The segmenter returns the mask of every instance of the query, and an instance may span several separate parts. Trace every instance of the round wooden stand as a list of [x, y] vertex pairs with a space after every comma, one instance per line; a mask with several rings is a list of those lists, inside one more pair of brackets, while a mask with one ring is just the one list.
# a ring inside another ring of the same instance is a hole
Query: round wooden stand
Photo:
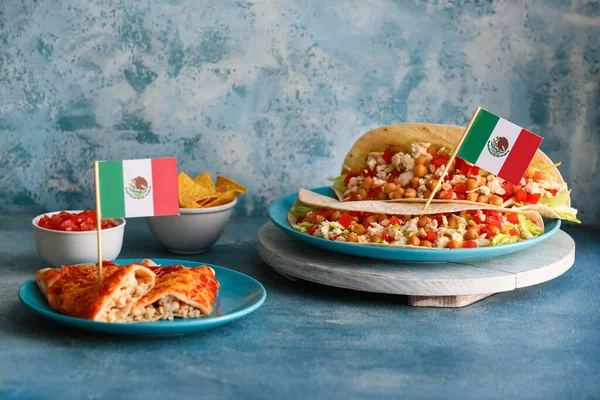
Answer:
[[496, 258], [455, 262], [398, 262], [372, 259], [345, 255], [316, 248], [281, 231], [269, 222], [260, 229], [258, 235], [258, 251], [261, 258], [283, 276], [293, 280], [301, 279], [326, 285], [362, 291], [403, 295], [407, 295], [410, 306], [441, 307], [463, 307], [496, 293], [534, 285], [556, 278], [568, 270], [574, 264], [575, 242], [566, 232], [560, 231], [544, 242], [519, 252]]

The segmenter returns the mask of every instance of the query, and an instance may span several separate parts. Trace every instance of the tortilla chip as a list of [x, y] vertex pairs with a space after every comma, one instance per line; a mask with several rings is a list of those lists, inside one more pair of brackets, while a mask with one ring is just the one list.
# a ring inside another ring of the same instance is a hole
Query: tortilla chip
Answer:
[[207, 197], [215, 192], [196, 184], [189, 176], [182, 172], [178, 176], [178, 187], [179, 201], [180, 207], [186, 207], [185, 205]]
[[196, 203], [199, 208], [203, 208], [207, 206], [205, 205], [217, 199], [218, 198], [214, 196], [210, 196], [203, 199], [197, 201]]
[[222, 193], [233, 192], [239, 194], [245, 193], [248, 189], [227, 177], [223, 176], [218, 176], [216, 183], [216, 191]]
[[220, 196], [216, 198], [212, 201], [208, 203], [207, 203], [202, 207], [212, 207], [226, 204], [231, 202], [235, 199], [237, 195], [235, 191], [231, 191], [220, 194]]
[[212, 194], [216, 191], [216, 189], [211, 177], [210, 172], [204, 172], [204, 173], [193, 178], [193, 182], [197, 185], [206, 189]]

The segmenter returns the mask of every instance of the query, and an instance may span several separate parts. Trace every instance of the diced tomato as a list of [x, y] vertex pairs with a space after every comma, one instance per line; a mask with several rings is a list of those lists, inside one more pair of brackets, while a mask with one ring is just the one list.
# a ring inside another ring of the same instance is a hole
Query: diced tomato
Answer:
[[350, 179], [357, 176], [357, 175], [352, 173], [348, 173], [346, 177], [344, 179], [344, 184], [347, 186], [349, 183]]
[[525, 202], [527, 198], [528, 195], [526, 191], [522, 189], [520, 189], [515, 193], [514, 197], [516, 202]]
[[464, 193], [457, 193], [457, 200], [466, 200], [466, 194]]
[[477, 215], [477, 211], [475, 210], [467, 210], [464, 212], [472, 217], [475, 217], [473, 216]]
[[462, 242], [462, 248], [476, 248], [477, 246], [476, 242], [473, 240], [467, 240]]
[[448, 174], [444, 176], [444, 180], [447, 181], [451, 180], [451, 176]]
[[490, 226], [495, 226], [499, 228], [503, 225], [502, 224], [501, 217], [492, 215], [488, 215], [485, 222]]
[[433, 216], [430, 216], [432, 220], [438, 221], [437, 222], [439, 227], [440, 226], [442, 225], [442, 216], [441, 214], [437, 214]]
[[449, 200], [453, 200], [457, 199], [457, 195], [454, 191], [450, 191], [446, 194], [445, 199]]
[[302, 223], [305, 219], [305, 217], [298, 217], [296, 221], [297, 225], [298, 224]]
[[453, 188], [456, 193], [465, 193], [466, 191], [466, 186], [464, 182], [459, 182], [455, 184]]
[[553, 195], [551, 196], [556, 196], [558, 191], [557, 189], [546, 189], [546, 191], [551, 193]]
[[447, 154], [442, 154], [438, 155], [435, 155], [431, 161], [432, 164], [437, 167], [447, 164], [449, 157]]
[[[476, 215], [473, 215], [473, 221], [477, 224], [482, 224], [483, 222], [479, 215], [478, 214], [474, 214]], [[487, 218], [486, 219], [487, 221]]]
[[540, 171], [536, 171], [535, 173], [534, 171], [534, 175], [533, 177], [535, 181], [545, 180], [545, 173]]
[[[81, 231], [96, 230], [96, 210], [87, 210], [79, 213], [74, 213], [72, 214], [64, 211], [50, 216], [45, 215], [41, 217], [37, 224], [41, 227], [54, 230], [71, 231]], [[101, 228], [106, 229], [111, 228], [116, 226], [114, 219], [101, 219]]]
[[340, 234], [336, 235], [335, 235], [331, 237], [331, 240], [335, 241], [335, 240], [341, 236]]
[[487, 218], [488, 217], [490, 216], [495, 217], [499, 217], [500, 215], [498, 211], [494, 210], [485, 210], [484, 212]]
[[376, 169], [363, 168], [363, 176], [368, 177], [366, 176], [373, 177], [374, 177], [377, 173]]
[[390, 174], [390, 175], [388, 178], [387, 182], [391, 183], [395, 183], [396, 180], [400, 174], [400, 172], [396, 169], [394, 169]]
[[541, 196], [541, 194], [540, 193], [536, 193], [534, 194], [527, 194], [527, 196], [525, 200], [526, 203], [532, 204], [536, 204], [538, 203]]
[[314, 225], [307, 229], [307, 234], [314, 236], [315, 233], [319, 226], [320, 225]]
[[513, 190], [514, 185], [511, 183], [507, 181], [505, 181], [504, 183], [503, 181], [502, 187], [505, 191], [505, 194], [508, 194], [512, 196]]
[[383, 187], [384, 186], [379, 186], [374, 188], [370, 191], [370, 195], [369, 193], [371, 199], [378, 199], [379, 193], [382, 191]]
[[382, 157], [386, 162], [386, 163], [390, 163], [391, 162], [393, 157], [396, 154], [393, 152], [389, 152], [385, 151], [387, 152], [383, 152]]
[[479, 172], [480, 168], [476, 166], [472, 165], [470, 165], [464, 160], [456, 156], [455, 161], [455, 168], [460, 171], [461, 174], [467, 176], [475, 176], [479, 174]]
[[492, 237], [491, 230], [487, 227], [482, 227], [480, 230], [480, 234], [482, 237], [485, 233], [486, 234], [485, 238], [487, 239], [491, 239]]
[[387, 242], [389, 243], [393, 241], [386, 230], [384, 230], [382, 234], [382, 239]]
[[427, 240], [433, 243], [434, 242], [438, 239], [438, 235], [437, 232], [433, 231], [428, 231], [426, 232], [427, 238]]
[[507, 219], [510, 223], [514, 224], [518, 224], [519, 222], [518, 215], [515, 213], [508, 213], [507, 215]]
[[354, 193], [350, 195], [347, 200], [344, 201], [357, 201], [361, 200], [357, 194]]
[[400, 220], [395, 216], [392, 216], [390, 219], [390, 225], [397, 225], [401, 224]]
[[510, 231], [509, 229], [509, 234], [512, 236], [520, 236], [519, 231], [516, 229], [511, 229]]
[[338, 222], [346, 229], [348, 229], [353, 221], [354, 221], [354, 217], [349, 214], [344, 213], [340, 218]]
[[327, 219], [329, 219], [335, 210], [333, 209], [327, 208], [323, 208], [318, 210], [318, 213]]

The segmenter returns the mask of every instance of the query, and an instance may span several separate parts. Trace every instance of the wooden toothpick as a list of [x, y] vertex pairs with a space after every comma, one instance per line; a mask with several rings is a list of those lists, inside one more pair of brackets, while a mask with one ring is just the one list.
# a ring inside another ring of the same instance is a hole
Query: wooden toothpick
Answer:
[[96, 202], [97, 224], [97, 235], [98, 257], [98, 273], [99, 283], [101, 284], [103, 280], [102, 271], [103, 266], [102, 263], [102, 245], [101, 222], [101, 211], [100, 192], [99, 171], [98, 162], [96, 161], [94, 162], [95, 192]]
[[471, 127], [477, 115], [481, 109], [481, 107], [477, 107], [470, 121], [462, 135], [459, 142], [450, 158], [449, 159], [442, 174], [439, 178], [437, 183], [424, 206], [422, 210], [426, 210], [430, 204], [436, 193], [439, 189], [443, 182], [444, 178], [447, 174], [449, 169], [465, 139], [467, 134]]

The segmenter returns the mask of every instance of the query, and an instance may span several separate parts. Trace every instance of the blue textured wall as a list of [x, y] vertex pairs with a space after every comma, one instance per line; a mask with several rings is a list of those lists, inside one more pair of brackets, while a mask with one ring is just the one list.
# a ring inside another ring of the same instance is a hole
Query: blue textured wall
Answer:
[[561, 169], [573, 188], [574, 202], [587, 222], [600, 223], [600, 211], [592, 192], [599, 193], [600, 141], [600, 7], [591, 1], [415, 1], [203, 1], [185, 0], [157, 1], [2, 0], [0, 6], [0, 210], [27, 207], [49, 210], [92, 206], [92, 160], [177, 155], [180, 169], [191, 174], [207, 170], [235, 178], [251, 188], [236, 210], [241, 214], [263, 214], [271, 201], [302, 186], [326, 185], [325, 178], [336, 174], [346, 151], [360, 134], [380, 125], [409, 121], [465, 124], [476, 106], [481, 105], [545, 137], [542, 147], [555, 161], [564, 161]]

